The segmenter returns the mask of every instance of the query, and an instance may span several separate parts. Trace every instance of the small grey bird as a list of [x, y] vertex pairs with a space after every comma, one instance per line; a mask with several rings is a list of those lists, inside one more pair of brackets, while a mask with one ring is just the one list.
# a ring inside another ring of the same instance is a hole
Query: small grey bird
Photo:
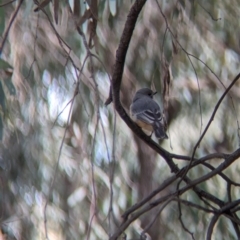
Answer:
[[153, 100], [153, 96], [158, 92], [153, 92], [151, 89], [147, 88], [143, 88], [139, 90], [138, 90], [135, 95], [133, 99], [133, 101], [130, 107], [130, 114], [133, 121], [137, 123], [138, 126], [142, 128], [142, 129], [150, 132], [154, 132], [156, 137], [160, 139], [167, 139], [168, 137], [164, 130], [163, 124], [162, 121], [163, 121], [161, 111], [159, 105]]

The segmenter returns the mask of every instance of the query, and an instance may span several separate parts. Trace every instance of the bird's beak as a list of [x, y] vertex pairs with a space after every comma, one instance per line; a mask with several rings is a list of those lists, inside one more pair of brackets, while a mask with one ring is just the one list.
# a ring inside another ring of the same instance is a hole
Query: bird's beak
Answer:
[[155, 96], [153, 95], [157, 94], [157, 90], [155, 93], [154, 91], [152, 95]]

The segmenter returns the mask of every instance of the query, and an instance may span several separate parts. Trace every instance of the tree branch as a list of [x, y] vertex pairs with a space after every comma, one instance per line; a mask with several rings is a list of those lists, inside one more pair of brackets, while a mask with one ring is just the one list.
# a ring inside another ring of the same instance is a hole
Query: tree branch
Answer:
[[212, 219], [209, 225], [207, 233], [206, 240], [211, 240], [211, 236], [212, 236], [213, 229], [217, 221], [220, 216], [220, 214], [215, 214]]

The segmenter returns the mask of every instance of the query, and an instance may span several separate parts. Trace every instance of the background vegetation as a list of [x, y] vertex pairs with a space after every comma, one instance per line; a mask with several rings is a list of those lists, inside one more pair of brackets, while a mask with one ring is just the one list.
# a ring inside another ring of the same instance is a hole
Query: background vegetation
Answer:
[[[240, 166], [237, 160], [240, 155], [239, 144], [239, 109], [240, 87], [237, 76], [239, 72], [239, 24], [240, 8], [237, 0], [199, 1], [181, 0], [177, 1], [152, 0], [146, 1], [99, 0], [45, 1], [41, 3], [24, 0], [0, 2], [0, 139], [0, 193], [1, 239], [117, 239], [211, 239], [240, 239], [239, 202]], [[150, 87], [158, 91], [156, 99], [161, 105], [168, 127], [169, 140], [158, 142], [153, 135], [153, 142], [135, 126], [121, 108], [128, 112], [134, 92], [141, 87]], [[112, 85], [113, 103], [105, 104]], [[223, 93], [227, 93], [220, 105], [216, 105]], [[230, 90], [226, 90], [235, 77], [235, 81]], [[119, 87], [121, 103], [117, 102]], [[208, 121], [216, 109], [213, 121]], [[131, 206], [140, 203], [135, 209]]]

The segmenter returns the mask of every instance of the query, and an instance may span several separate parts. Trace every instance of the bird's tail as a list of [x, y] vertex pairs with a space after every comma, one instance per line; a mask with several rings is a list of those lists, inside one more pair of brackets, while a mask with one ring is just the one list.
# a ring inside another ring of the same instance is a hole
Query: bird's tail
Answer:
[[158, 122], [155, 122], [153, 125], [154, 132], [156, 137], [159, 139], [168, 139], [168, 137], [166, 133], [165, 132], [164, 128], [162, 124]]

